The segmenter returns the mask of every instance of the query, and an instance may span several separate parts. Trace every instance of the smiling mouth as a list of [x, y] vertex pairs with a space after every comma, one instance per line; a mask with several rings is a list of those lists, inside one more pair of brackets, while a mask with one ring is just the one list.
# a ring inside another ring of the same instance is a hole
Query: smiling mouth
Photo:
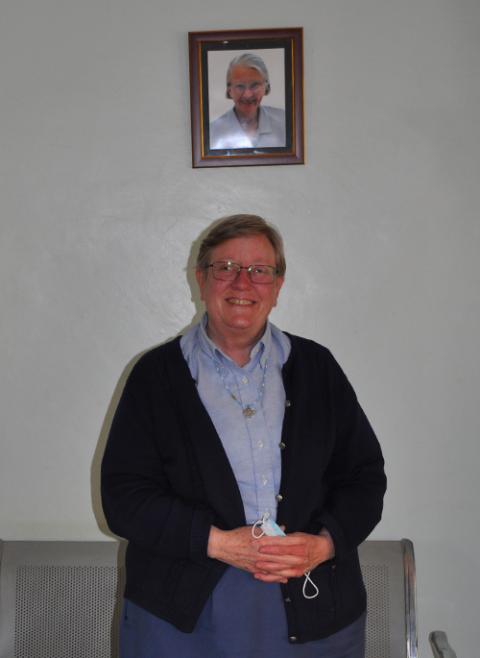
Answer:
[[228, 297], [227, 302], [234, 305], [245, 306], [252, 305], [256, 302], [250, 300], [237, 298], [229, 298]]

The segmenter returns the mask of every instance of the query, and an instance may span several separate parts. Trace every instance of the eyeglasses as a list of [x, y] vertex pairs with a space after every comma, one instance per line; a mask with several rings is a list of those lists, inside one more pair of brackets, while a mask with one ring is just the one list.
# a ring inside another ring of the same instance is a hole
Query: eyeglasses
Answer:
[[234, 281], [240, 273], [241, 270], [246, 270], [251, 282], [261, 284], [272, 284], [279, 271], [273, 266], [261, 264], [252, 264], [248, 266], [242, 266], [235, 262], [231, 261], [217, 261], [208, 265], [207, 268], [212, 268], [212, 272], [215, 279], [226, 281]]
[[257, 92], [266, 84], [263, 82], [257, 82], [257, 81], [249, 84], [239, 83], [234, 83], [236, 84], [229, 83], [229, 87], [236, 91], [238, 93], [244, 93], [247, 89], [253, 92]]

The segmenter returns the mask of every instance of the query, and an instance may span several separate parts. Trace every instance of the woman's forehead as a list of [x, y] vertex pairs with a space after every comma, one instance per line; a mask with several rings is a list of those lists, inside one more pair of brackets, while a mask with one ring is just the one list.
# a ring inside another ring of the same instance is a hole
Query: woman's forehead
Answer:
[[257, 69], [250, 67], [241, 65], [237, 65], [232, 68], [230, 75], [230, 82], [237, 80], [245, 81], [249, 80], [256, 81], [264, 81], [264, 77]]
[[259, 234], [260, 235], [241, 236], [224, 241], [212, 249], [211, 255], [213, 260], [228, 260], [237, 261], [249, 260], [249, 264], [255, 261], [267, 264], [271, 260], [275, 261], [275, 252], [272, 245], [266, 236]]

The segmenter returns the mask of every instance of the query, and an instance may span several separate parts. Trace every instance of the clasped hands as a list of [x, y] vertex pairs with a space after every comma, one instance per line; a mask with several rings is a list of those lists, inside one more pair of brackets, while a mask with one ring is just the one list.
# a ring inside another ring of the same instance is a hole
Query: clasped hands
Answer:
[[250, 572], [258, 580], [269, 583], [287, 583], [288, 579], [300, 577], [306, 572], [312, 570], [318, 565], [334, 556], [334, 547], [332, 539], [327, 532], [316, 535], [299, 532], [292, 533], [285, 536], [264, 536], [258, 539], [253, 538], [250, 525], [227, 531], [223, 531], [215, 527], [211, 528], [208, 545], [208, 556], [217, 559], [237, 568]]

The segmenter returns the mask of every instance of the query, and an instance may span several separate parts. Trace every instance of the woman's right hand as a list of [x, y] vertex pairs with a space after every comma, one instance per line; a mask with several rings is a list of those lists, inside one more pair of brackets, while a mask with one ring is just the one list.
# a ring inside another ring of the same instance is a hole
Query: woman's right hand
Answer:
[[[227, 531], [224, 531], [212, 526], [210, 531], [207, 552], [208, 556], [221, 561], [235, 567], [251, 573], [258, 573], [258, 569], [255, 565], [263, 557], [259, 552], [258, 540], [252, 537], [252, 530], [250, 526], [246, 526]], [[278, 576], [268, 582], [273, 582], [286, 583], [287, 579], [283, 576]]]

